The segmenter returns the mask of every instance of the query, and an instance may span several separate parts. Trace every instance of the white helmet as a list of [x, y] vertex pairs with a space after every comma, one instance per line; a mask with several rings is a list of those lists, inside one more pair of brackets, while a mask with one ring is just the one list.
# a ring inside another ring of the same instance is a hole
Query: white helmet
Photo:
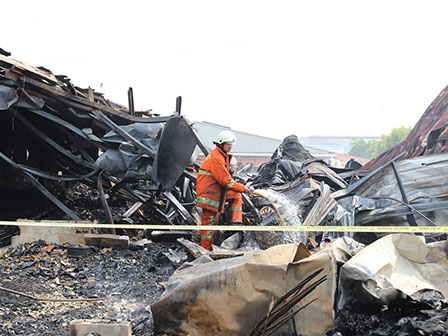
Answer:
[[225, 143], [229, 143], [233, 145], [237, 144], [236, 143], [236, 137], [232, 132], [225, 130], [223, 131], [221, 131], [217, 136], [216, 141], [214, 141], [214, 143], [219, 145]]

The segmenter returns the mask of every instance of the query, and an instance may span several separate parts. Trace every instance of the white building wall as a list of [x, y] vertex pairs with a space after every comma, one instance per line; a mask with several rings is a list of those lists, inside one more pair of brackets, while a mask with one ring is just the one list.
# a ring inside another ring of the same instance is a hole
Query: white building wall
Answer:
[[223, 130], [229, 130], [233, 132], [237, 139], [237, 144], [232, 148], [232, 152], [241, 154], [248, 153], [261, 153], [272, 154], [281, 143], [282, 141], [280, 140], [233, 130], [228, 127], [206, 122], [194, 122], [193, 125], [203, 141], [205, 145], [211, 149], [215, 148], [213, 142], [216, 138], [217, 134]]

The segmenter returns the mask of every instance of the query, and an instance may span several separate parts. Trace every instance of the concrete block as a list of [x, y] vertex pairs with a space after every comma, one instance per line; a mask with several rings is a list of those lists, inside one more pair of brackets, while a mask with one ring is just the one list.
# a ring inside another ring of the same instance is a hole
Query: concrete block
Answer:
[[70, 336], [84, 336], [92, 334], [97, 334], [103, 336], [132, 336], [131, 322], [121, 322], [119, 323], [106, 320], [74, 320], [70, 322], [69, 331], [70, 329]]
[[129, 237], [127, 236], [122, 236], [111, 234], [86, 234], [84, 235], [85, 243], [88, 245], [96, 246], [101, 247], [112, 247], [118, 245], [118, 246], [127, 247], [129, 246]]
[[60, 245], [64, 243], [75, 244], [81, 245], [85, 244], [84, 237], [84, 233], [79, 233], [78, 231], [86, 229], [79, 229], [72, 227], [58, 227], [36, 226], [19, 226], [20, 230], [20, 234], [17, 236], [13, 236], [11, 242], [11, 246], [16, 246], [20, 244], [28, 243], [33, 242], [38, 240], [42, 240], [49, 244], [55, 244]]
[[139, 247], [144, 247], [146, 245], [151, 243], [151, 240], [149, 240], [145, 238], [143, 239], [141, 239], [133, 243], [132, 245]]

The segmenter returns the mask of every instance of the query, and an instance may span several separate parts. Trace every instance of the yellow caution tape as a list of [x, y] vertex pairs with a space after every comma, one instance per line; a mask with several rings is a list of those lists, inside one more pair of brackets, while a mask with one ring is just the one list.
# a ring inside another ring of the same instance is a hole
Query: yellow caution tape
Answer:
[[239, 225], [235, 226], [231, 225], [207, 226], [193, 225], [157, 225], [135, 224], [103, 224], [80, 222], [46, 221], [0, 221], [0, 225], [7, 225], [52, 227], [96, 228], [142, 229], [155, 230], [179, 230], [188, 231], [209, 230], [236, 231], [258, 231], [297, 232], [353, 232], [394, 233], [441, 233], [448, 232], [448, 226], [356, 226], [245, 226]]

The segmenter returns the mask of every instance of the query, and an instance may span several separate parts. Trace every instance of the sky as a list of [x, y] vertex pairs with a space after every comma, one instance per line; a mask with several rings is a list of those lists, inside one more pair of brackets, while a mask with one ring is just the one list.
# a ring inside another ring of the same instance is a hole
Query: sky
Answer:
[[448, 1], [361, 1], [316, 0], [312, 1], [244, 1], [187, 0], [141, 1], [33, 1], [23, 0], [2, 2], [2, 33], [0, 47], [12, 53], [13, 58], [35, 66], [44, 66], [54, 73], [67, 75], [76, 86], [93, 88], [112, 100], [127, 106], [127, 90], [133, 87], [136, 109], [167, 115], [173, 113], [177, 96], [183, 96], [182, 113], [191, 121], [206, 121], [227, 126], [237, 130], [280, 139], [292, 134], [302, 137], [313, 135], [376, 136], [389, 133], [393, 127], [413, 126], [433, 100], [448, 83], [448, 45], [446, 41]]

